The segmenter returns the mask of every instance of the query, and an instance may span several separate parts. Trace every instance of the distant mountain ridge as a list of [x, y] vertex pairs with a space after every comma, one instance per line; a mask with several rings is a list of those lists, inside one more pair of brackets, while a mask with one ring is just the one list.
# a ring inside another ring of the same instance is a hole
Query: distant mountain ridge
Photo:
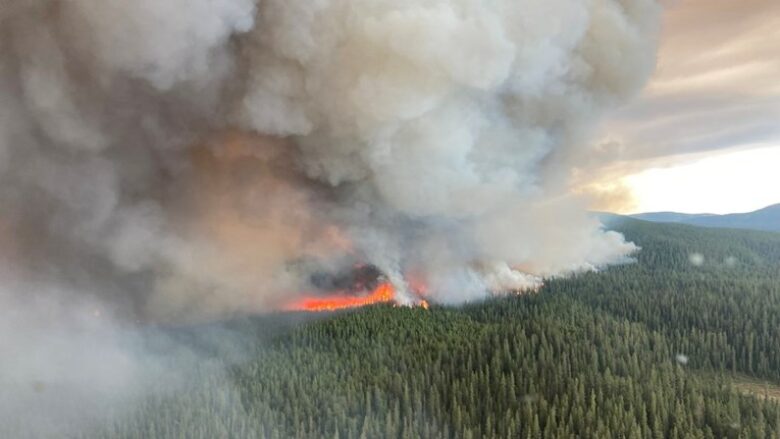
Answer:
[[706, 227], [723, 228], [747, 229], [780, 232], [780, 204], [775, 204], [759, 210], [751, 212], [720, 215], [714, 214], [688, 214], [672, 212], [655, 212], [630, 215], [630, 217], [637, 219], [654, 222], [679, 223]]

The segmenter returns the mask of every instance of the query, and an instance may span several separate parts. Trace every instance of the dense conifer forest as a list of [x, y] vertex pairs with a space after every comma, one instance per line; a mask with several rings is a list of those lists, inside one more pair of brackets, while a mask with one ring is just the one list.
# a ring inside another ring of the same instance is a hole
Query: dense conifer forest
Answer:
[[[186, 387], [146, 397], [142, 403], [93, 428], [85, 437], [126, 438], [559, 438], [780, 438], [780, 404], [770, 394], [780, 380], [780, 234], [730, 230], [713, 230], [632, 220], [612, 220], [612, 226], [642, 247], [634, 263], [564, 279], [550, 280], [538, 294], [498, 298], [457, 308], [433, 307], [429, 310], [378, 306], [330, 315], [290, 326], [281, 315], [233, 322], [231, 330], [243, 334], [242, 359], [227, 361], [216, 348], [208, 361], [222, 366], [185, 371], [194, 378]], [[746, 391], [735, 384], [738, 377], [755, 380], [758, 391]]]

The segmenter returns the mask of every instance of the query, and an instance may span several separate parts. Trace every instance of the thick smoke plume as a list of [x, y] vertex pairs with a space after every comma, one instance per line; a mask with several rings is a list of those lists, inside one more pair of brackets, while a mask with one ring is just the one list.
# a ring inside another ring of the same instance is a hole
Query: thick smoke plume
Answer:
[[[451, 304], [483, 297], [487, 292], [536, 287], [541, 279], [621, 261], [636, 248], [616, 233], [605, 232], [571, 193], [568, 180], [602, 115], [639, 91], [653, 67], [659, 5], [653, 0], [4, 0], [0, 12], [0, 319], [2, 331], [0, 368], [10, 385], [36, 390], [35, 380], [63, 385], [62, 396], [85, 390], [85, 400], [116, 391], [115, 382], [98, 380], [113, 373], [125, 384], [137, 375], [140, 356], [118, 347], [112, 334], [129, 321], [185, 321], [280, 308], [299, 292], [318, 287], [311, 279], [333, 279], [357, 263], [375, 267], [395, 284], [399, 301], [407, 300], [409, 277], [425, 281], [430, 300]], [[94, 370], [61, 360], [57, 369], [45, 369], [63, 351], [100, 367]], [[4, 414], [26, 412], [23, 397], [0, 400]]]
[[306, 287], [311, 272], [360, 262], [379, 266], [405, 295], [404, 273], [413, 270], [428, 282], [433, 300], [452, 302], [481, 297], [487, 291], [534, 286], [542, 278], [619, 261], [635, 248], [618, 235], [604, 232], [585, 213], [581, 202], [568, 195], [573, 152], [587, 144], [587, 136], [603, 113], [637, 92], [653, 68], [658, 4], [651, 0], [400, 1], [300, 0], [70, 0], [8, 0], [0, 13], [0, 180], [0, 218], [4, 256], [21, 280], [49, 283], [90, 294], [134, 318], [155, 319], [271, 309]]

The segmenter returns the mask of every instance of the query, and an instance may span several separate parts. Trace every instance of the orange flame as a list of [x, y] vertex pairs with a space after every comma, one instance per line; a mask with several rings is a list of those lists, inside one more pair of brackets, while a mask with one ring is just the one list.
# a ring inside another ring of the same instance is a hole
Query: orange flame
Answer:
[[285, 307], [289, 311], [308, 311], [312, 312], [325, 311], [330, 311], [360, 307], [375, 304], [392, 302], [395, 297], [395, 289], [391, 283], [385, 282], [376, 287], [368, 296], [358, 296], [342, 294], [338, 294], [325, 297], [312, 297], [304, 298]]
[[[387, 281], [380, 284], [368, 294], [363, 296], [341, 292], [334, 292], [326, 296], [311, 296], [302, 298], [283, 307], [283, 311], [297, 311], [318, 312], [333, 311], [354, 308], [383, 303], [393, 303], [395, 307], [400, 305], [396, 300], [396, 290], [392, 283]], [[425, 298], [428, 294], [427, 285], [421, 277], [413, 277], [407, 281], [414, 296], [412, 303], [405, 302], [405, 306], [416, 307], [428, 310], [430, 306]]]

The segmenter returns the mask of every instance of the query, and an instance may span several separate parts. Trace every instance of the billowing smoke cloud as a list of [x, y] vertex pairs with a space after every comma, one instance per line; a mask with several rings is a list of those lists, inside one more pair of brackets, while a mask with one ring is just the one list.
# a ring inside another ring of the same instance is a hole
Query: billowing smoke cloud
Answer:
[[572, 162], [603, 114], [639, 91], [653, 67], [658, 6], [654, 0], [74, 0], [5, 0], [0, 10], [0, 331], [0, 366], [9, 397], [0, 398], [0, 413], [7, 422], [35, 406], [68, 416], [68, 400], [102, 401], [104, 395], [127, 395], [149, 363], [148, 356], [128, 347], [126, 325], [138, 321], [183, 321], [280, 308], [331, 275], [359, 263], [377, 268], [394, 283], [401, 301], [408, 300], [407, 277], [425, 280], [431, 300], [452, 304], [485, 296], [487, 292], [537, 287], [543, 277], [591, 269], [622, 260], [636, 248], [616, 233], [604, 232], [568, 188]]
[[653, 68], [658, 4], [652, 0], [397, 1], [303, 0], [68, 0], [7, 1], [0, 16], [0, 218], [4, 257], [17, 280], [68, 287], [110, 304], [128, 317], [144, 319], [177, 318], [271, 309], [310, 286], [311, 271], [336, 270], [357, 262], [377, 265], [405, 295], [404, 274], [412, 270], [425, 278], [435, 301], [456, 302], [483, 296], [486, 291], [535, 286], [541, 278], [620, 261], [635, 248], [618, 235], [603, 231], [569, 192], [570, 155], [584, 144], [603, 113], [637, 92]]

